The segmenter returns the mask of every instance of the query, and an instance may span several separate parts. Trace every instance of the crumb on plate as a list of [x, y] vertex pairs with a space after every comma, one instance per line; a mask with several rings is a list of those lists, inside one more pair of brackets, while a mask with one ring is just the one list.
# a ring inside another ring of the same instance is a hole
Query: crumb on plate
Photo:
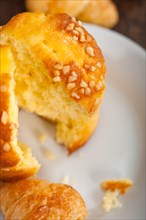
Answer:
[[117, 208], [121, 208], [122, 206], [122, 205], [119, 199], [120, 195], [122, 195], [126, 193], [129, 188], [133, 186], [133, 182], [130, 180], [126, 179], [122, 179], [120, 180], [108, 180], [101, 183], [101, 187], [105, 192], [104, 196], [103, 196], [101, 205], [103, 209], [107, 212], [109, 212], [113, 209]]
[[77, 183], [76, 179], [72, 178], [71, 181], [71, 185], [73, 185]]
[[79, 150], [78, 155], [81, 159], [83, 157], [83, 153], [80, 151]]
[[61, 183], [65, 184], [69, 185], [68, 184], [72, 186], [76, 184], [77, 183], [76, 179], [72, 178], [71, 178], [67, 175], [65, 175], [61, 181]]
[[46, 150], [44, 154], [47, 159], [51, 160], [55, 160], [56, 159], [56, 155], [51, 151], [50, 150]]
[[65, 184], [69, 184], [69, 176], [67, 175], [65, 175], [61, 181], [61, 183]]
[[107, 190], [102, 199], [102, 201], [101, 205], [103, 209], [107, 212], [109, 212], [113, 209], [117, 208], [121, 208], [122, 206], [121, 202], [119, 200], [119, 191], [111, 191]]
[[39, 142], [43, 144], [44, 143], [46, 142], [47, 138], [47, 134], [45, 133], [40, 133], [39, 135], [38, 133], [38, 138]]

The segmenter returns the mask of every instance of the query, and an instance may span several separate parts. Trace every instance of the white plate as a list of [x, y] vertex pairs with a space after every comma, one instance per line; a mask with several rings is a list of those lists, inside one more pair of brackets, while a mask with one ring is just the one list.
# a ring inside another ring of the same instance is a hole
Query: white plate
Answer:
[[[37, 116], [21, 111], [19, 116], [20, 126], [20, 139], [31, 147], [34, 154], [38, 159], [42, 165], [41, 169], [38, 175], [39, 178], [46, 179], [53, 182], [60, 182], [65, 175], [69, 175], [70, 181], [72, 178], [77, 181], [73, 186], [80, 192], [84, 199], [90, 212], [89, 219], [144, 219], [145, 215], [145, 180], [144, 163], [145, 159], [144, 126], [145, 113], [144, 109], [145, 99], [145, 51], [133, 42], [119, 34], [109, 30], [92, 25], [86, 24], [88, 31], [94, 36], [101, 48], [105, 57], [108, 71], [107, 78], [107, 88], [101, 110], [99, 123], [95, 132], [84, 148], [80, 149], [79, 151], [68, 157], [64, 148], [56, 144], [54, 139], [55, 127]], [[104, 213], [99, 207], [100, 202], [103, 194], [100, 188], [101, 181], [116, 178], [131, 178], [134, 182], [134, 187], [122, 198], [123, 208], [115, 210], [108, 214]], [[50, 161], [43, 156], [40, 144], [37, 139], [37, 133], [44, 132], [48, 133], [48, 140], [43, 146], [53, 151], [57, 156], [57, 160]], [[83, 155], [80, 158], [79, 152]]]

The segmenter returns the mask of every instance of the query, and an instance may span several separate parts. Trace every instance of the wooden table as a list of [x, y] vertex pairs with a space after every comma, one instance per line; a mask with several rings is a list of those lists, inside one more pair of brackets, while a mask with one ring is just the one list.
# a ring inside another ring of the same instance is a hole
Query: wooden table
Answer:
[[[146, 48], [146, 34], [145, 36], [146, 28], [145, 30], [146, 22], [146, 18], [145, 14], [146, 8], [146, 0], [115, 0], [116, 3], [118, 7], [120, 15], [120, 20], [117, 26], [113, 28], [116, 31], [121, 33], [130, 38], [136, 42], [143, 47]], [[24, 0], [0, 0], [0, 25], [4, 24], [14, 15], [21, 12], [26, 11], [25, 7]]]

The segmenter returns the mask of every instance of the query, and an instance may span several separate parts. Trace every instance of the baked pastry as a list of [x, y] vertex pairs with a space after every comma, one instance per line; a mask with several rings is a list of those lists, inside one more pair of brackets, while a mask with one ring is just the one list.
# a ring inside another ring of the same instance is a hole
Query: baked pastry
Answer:
[[130, 187], [131, 188], [133, 186], [133, 182], [131, 180], [127, 179], [120, 179], [118, 180], [107, 180], [101, 183], [101, 188], [105, 191], [119, 191], [120, 194], [126, 194], [126, 193]]
[[27, 12], [18, 15], [12, 18], [0, 31], [0, 38], [1, 44], [10, 45], [16, 66], [14, 73], [16, 84], [16, 95], [18, 100], [19, 106], [24, 108], [30, 112], [34, 112], [41, 116], [54, 122], [57, 124], [57, 135], [56, 133], [57, 142], [65, 145], [70, 153], [82, 146], [89, 138], [92, 134], [96, 126], [98, 117], [98, 112], [105, 88], [104, 82], [106, 71], [104, 59], [101, 51], [94, 39], [83, 27], [81, 23], [76, 21], [75, 19], [65, 14], [56, 14], [46, 15], [42, 13], [34, 13]]
[[82, 12], [78, 15], [78, 19], [80, 19], [84, 21], [93, 23], [110, 28], [114, 27], [118, 22], [119, 18], [119, 14], [116, 6], [112, 1], [108, 0], [90, 0], [88, 4]]
[[15, 83], [13, 74], [14, 70], [14, 64], [12, 60], [12, 57], [9, 46], [0, 46], [0, 62], [1, 66], [0, 71], [0, 180], [10, 180], [24, 178], [32, 175], [36, 173], [39, 169], [39, 165], [37, 161], [32, 156], [30, 150], [17, 142], [18, 115], [18, 108], [16, 100], [14, 91]]
[[85, 6], [87, 6], [90, 0], [42, 0], [27, 0], [26, 3], [26, 7], [29, 11], [36, 12], [56, 13], [66, 13], [70, 15], [71, 16], [75, 16], [75, 18], [79, 14], [84, 10]]
[[101, 187], [105, 192], [104, 197], [103, 195], [101, 206], [104, 210], [105, 212], [109, 212], [113, 209], [117, 208], [121, 208], [122, 207], [122, 203], [120, 201], [120, 196], [126, 194], [129, 188], [131, 188], [133, 186], [133, 182], [131, 180], [127, 179], [121, 179], [119, 180], [108, 180], [101, 183]]
[[4, 215], [5, 219], [10, 219], [41, 220], [39, 219], [46, 220], [53, 220], [57, 219], [70, 220], [75, 220], [79, 219], [81, 220], [85, 220], [87, 216], [87, 212], [85, 204], [80, 195], [71, 187], [67, 185], [59, 184], [52, 184], [47, 181], [43, 180], [23, 180], [13, 183], [9, 183], [1, 184], [0, 189], [0, 202], [1, 210]]
[[117, 8], [113, 1], [109, 0], [42, 0], [26, 0], [26, 8], [30, 11], [38, 12], [53, 13], [66, 13], [70, 15], [76, 17], [81, 20], [97, 24], [103, 26], [111, 28], [116, 25], [119, 19], [119, 16]]

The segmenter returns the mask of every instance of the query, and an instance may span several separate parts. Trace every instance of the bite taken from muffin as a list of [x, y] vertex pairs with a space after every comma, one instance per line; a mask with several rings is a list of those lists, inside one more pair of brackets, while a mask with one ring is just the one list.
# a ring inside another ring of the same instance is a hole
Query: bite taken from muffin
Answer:
[[55, 123], [57, 128], [56, 135], [57, 142], [66, 146], [69, 153], [71, 153], [83, 145], [87, 141], [94, 131], [96, 127], [99, 113], [99, 106], [100, 106], [105, 88], [105, 79], [106, 69], [104, 59], [101, 51], [93, 37], [86, 31], [81, 22], [75, 20], [76, 19], [65, 14], [56, 14], [46, 15], [43, 13], [31, 13], [27, 12], [14, 16], [0, 31], [0, 43], [3, 45], [10, 45], [12, 55], [16, 67], [14, 71], [15, 84], [15, 91], [19, 106], [29, 112], [33, 112]]

